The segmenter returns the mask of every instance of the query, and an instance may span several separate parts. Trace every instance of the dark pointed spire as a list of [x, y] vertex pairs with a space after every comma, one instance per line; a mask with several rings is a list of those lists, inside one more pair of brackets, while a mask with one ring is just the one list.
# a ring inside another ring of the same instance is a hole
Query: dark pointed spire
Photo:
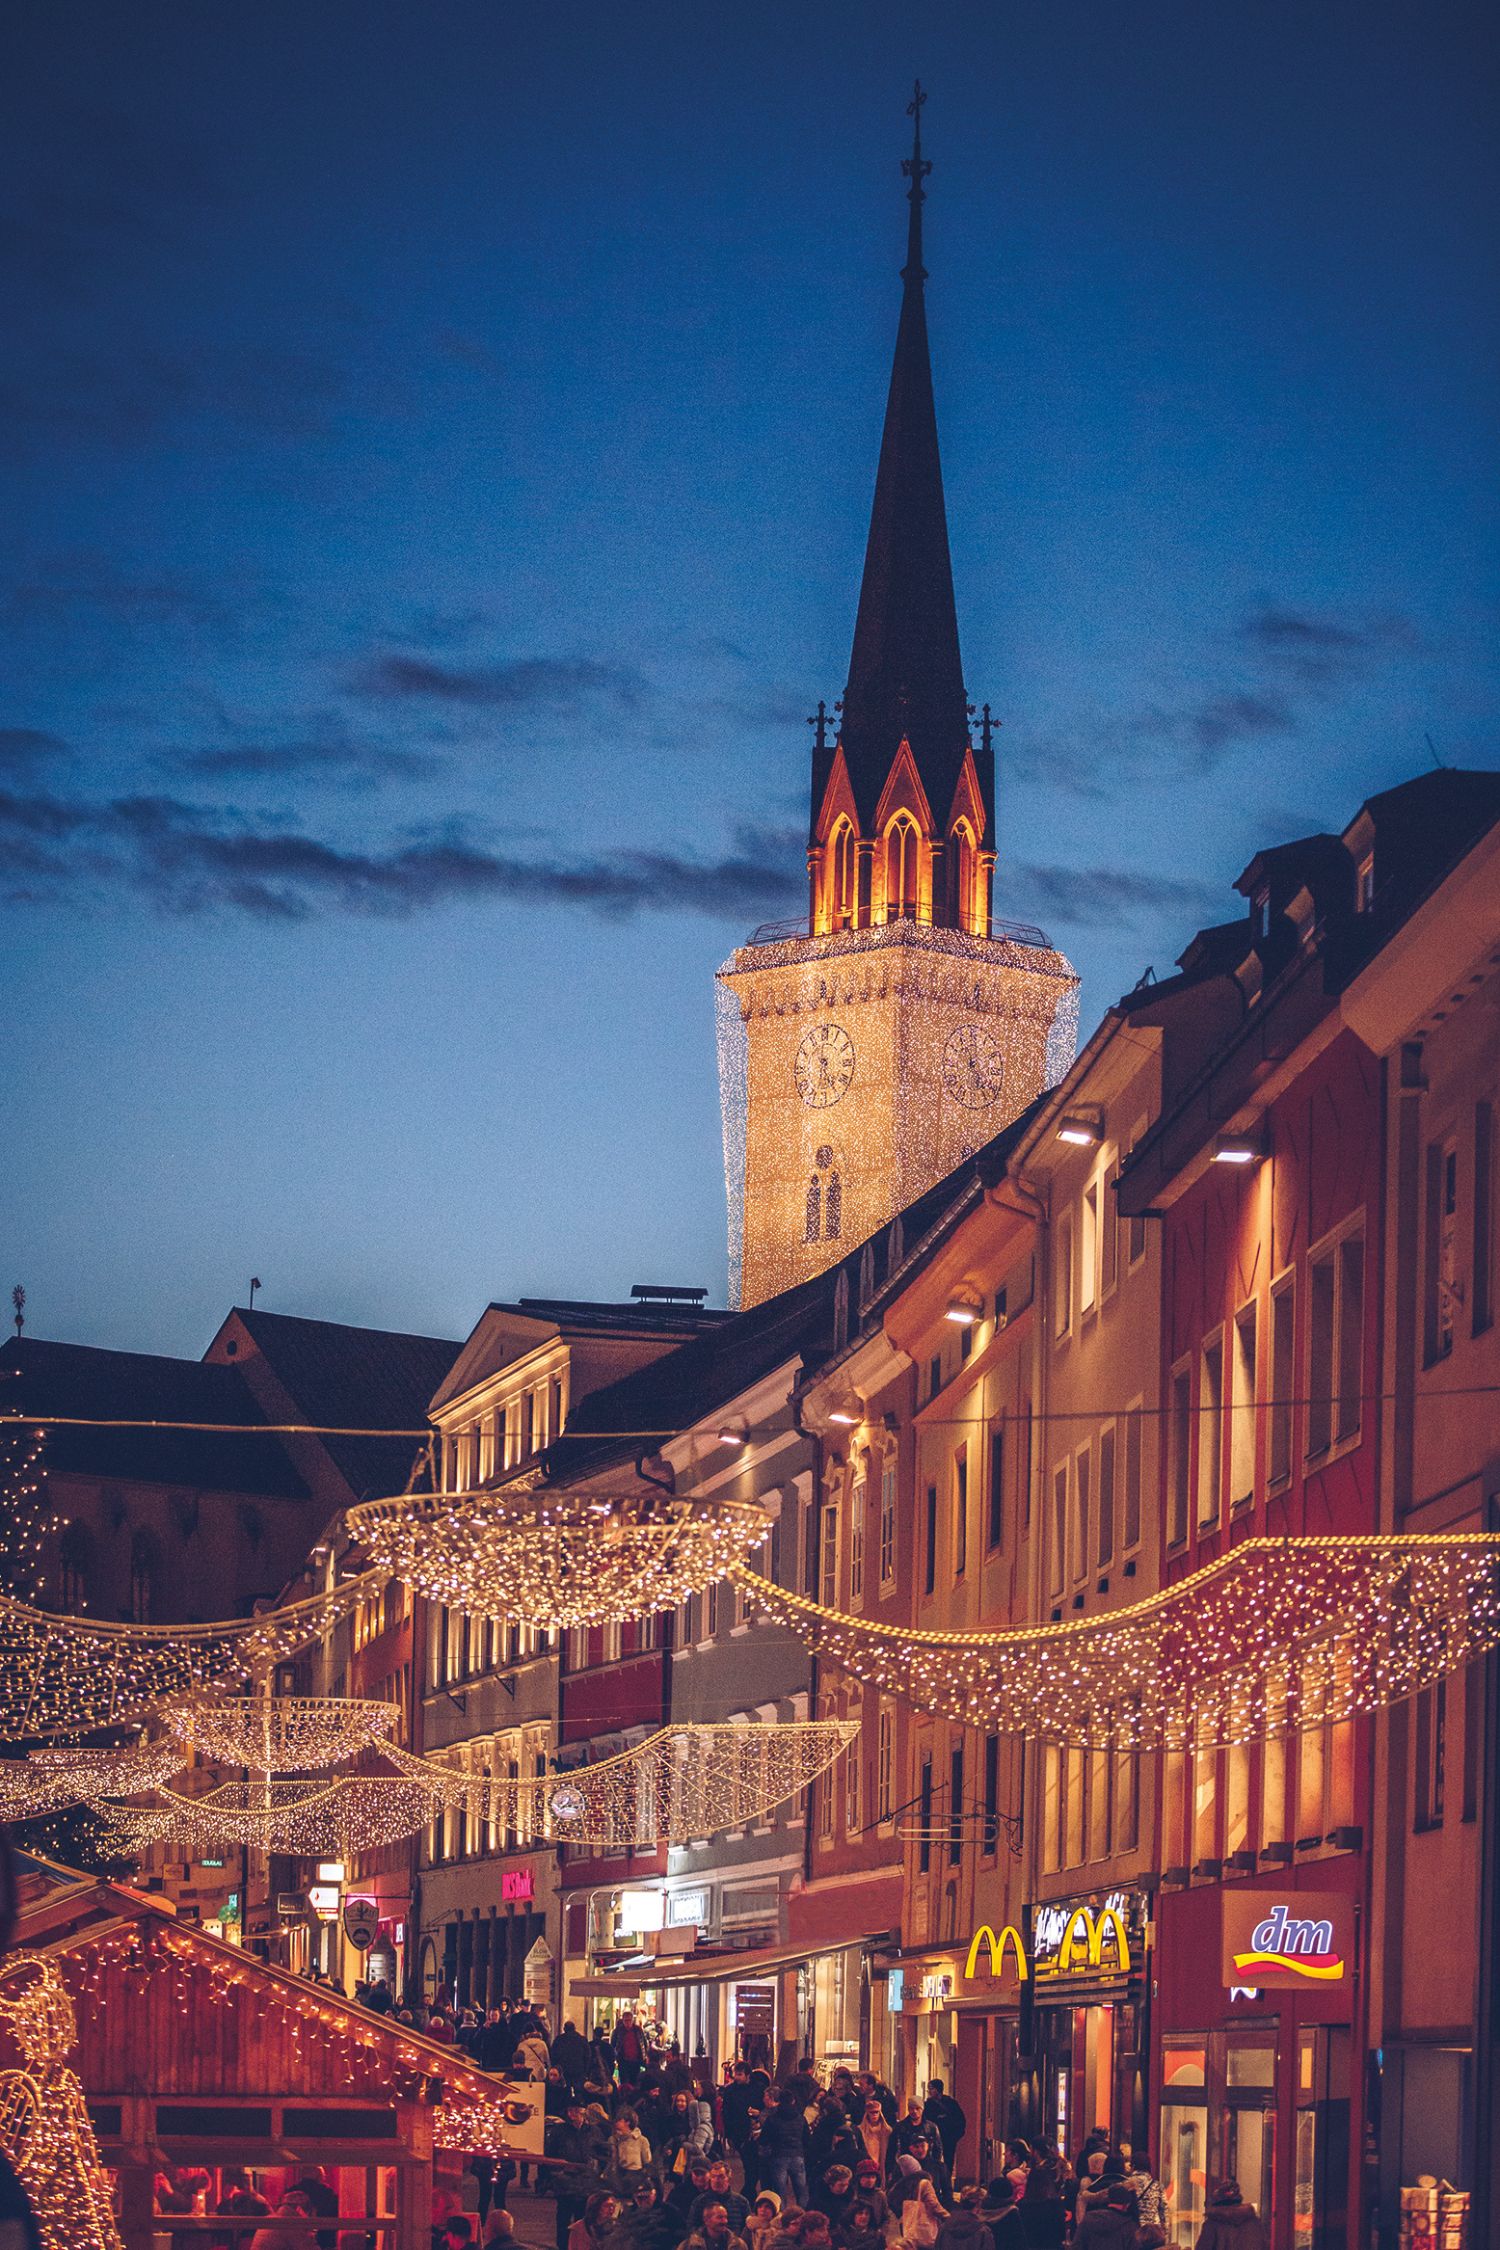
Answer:
[[863, 828], [868, 832], [903, 735], [909, 740], [937, 822], [947, 818], [969, 740], [925, 314], [922, 215], [930, 163], [921, 152], [921, 112], [926, 96], [918, 84], [908, 113], [914, 119], [912, 156], [903, 163], [910, 208], [904, 288], [848, 682], [844, 695], [841, 738]]

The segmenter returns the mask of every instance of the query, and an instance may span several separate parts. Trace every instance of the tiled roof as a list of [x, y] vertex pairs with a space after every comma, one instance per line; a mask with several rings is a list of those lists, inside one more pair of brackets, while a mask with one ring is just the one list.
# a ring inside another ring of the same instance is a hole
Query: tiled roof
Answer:
[[[319, 1426], [409, 1430], [426, 1426], [428, 1405], [462, 1348], [456, 1341], [341, 1324], [266, 1311], [236, 1308], [237, 1316], [278, 1381], [296, 1403], [300, 1419]], [[402, 1490], [419, 1445], [411, 1438], [326, 1438], [325, 1449], [357, 1497], [380, 1496]]]
[[[227, 1424], [253, 1431], [265, 1419], [236, 1369], [185, 1360], [23, 1337], [11, 1339], [0, 1352], [0, 1411], [134, 1421], [155, 1419]], [[263, 1434], [237, 1436], [231, 1432], [102, 1428], [58, 1429], [48, 1435], [44, 1459], [55, 1472], [305, 1500], [309, 1492], [277, 1438]]]

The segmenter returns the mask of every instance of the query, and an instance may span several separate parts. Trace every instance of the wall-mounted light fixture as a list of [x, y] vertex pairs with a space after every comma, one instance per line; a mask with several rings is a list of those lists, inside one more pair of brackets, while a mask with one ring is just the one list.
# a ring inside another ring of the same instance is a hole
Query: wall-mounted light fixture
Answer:
[[944, 1320], [962, 1327], [971, 1327], [979, 1320], [981, 1311], [981, 1303], [976, 1297], [964, 1290], [955, 1292], [950, 1298], [944, 1312]]
[[1070, 1146], [1089, 1147], [1100, 1145], [1104, 1135], [1104, 1121], [1102, 1112], [1078, 1110], [1063, 1114], [1056, 1128], [1056, 1138]]
[[1265, 1139], [1260, 1131], [1245, 1133], [1222, 1133], [1217, 1136], [1212, 1159], [1214, 1163], [1244, 1167], [1262, 1162], [1266, 1154]]

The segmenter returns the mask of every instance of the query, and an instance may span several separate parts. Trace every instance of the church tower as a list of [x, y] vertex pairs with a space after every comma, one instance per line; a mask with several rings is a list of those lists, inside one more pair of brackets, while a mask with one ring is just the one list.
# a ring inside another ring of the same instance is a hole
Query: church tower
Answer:
[[930, 164], [921, 155], [921, 87], [916, 88], [903, 294], [847, 687], [833, 716], [821, 706], [814, 722], [807, 923], [761, 929], [719, 972], [721, 1096], [730, 1193], [731, 1294], [746, 1307], [818, 1273], [927, 1189], [1062, 1075], [1074, 1057], [1078, 979], [1038, 932], [992, 924], [996, 850], [992, 724], [986, 705], [975, 747], [961, 665], [926, 322], [922, 216]]

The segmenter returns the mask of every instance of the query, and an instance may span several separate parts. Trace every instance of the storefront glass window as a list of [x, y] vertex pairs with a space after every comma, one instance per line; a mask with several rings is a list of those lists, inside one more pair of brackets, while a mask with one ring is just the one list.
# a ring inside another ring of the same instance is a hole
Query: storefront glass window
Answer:
[[1164, 2045], [1159, 2170], [1165, 2194], [1165, 2220], [1170, 2244], [1191, 2250], [1203, 2225], [1206, 2201], [1208, 2122], [1205, 2045], [1168, 2042]]

